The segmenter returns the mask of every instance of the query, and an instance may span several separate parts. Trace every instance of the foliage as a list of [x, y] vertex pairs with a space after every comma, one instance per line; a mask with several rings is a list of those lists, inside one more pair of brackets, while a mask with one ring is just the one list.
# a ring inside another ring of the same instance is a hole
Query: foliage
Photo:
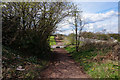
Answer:
[[55, 37], [54, 36], [50, 36], [50, 45], [56, 45]]
[[50, 55], [48, 52], [50, 52], [49, 39], [49, 38], [52, 33], [57, 27], [56, 25], [63, 19], [69, 15], [71, 11], [72, 4], [71, 4], [67, 2], [31, 2], [9, 2], [5, 3], [1, 3], [3, 4], [2, 10], [2, 14], [3, 38], [2, 37], [3, 45], [4, 45], [16, 50], [18, 50], [22, 52], [22, 54], [26, 55], [30, 55], [39, 57], [44, 59]]
[[[19, 52], [9, 48], [5, 46], [4, 45], [2, 49], [3, 49], [2, 61], [3, 65], [2, 72], [3, 78], [6, 79], [12, 78], [13, 79], [26, 78], [31, 79], [38, 78], [40, 77], [40, 73], [43, 68], [45, 68], [46, 64], [48, 64], [49, 61], [48, 60], [44, 60], [38, 59], [38, 58], [34, 56], [35, 57], [31, 57], [23, 55]], [[20, 66], [22, 66], [22, 69], [26, 69], [22, 71], [23, 70], [18, 70], [16, 69]]]
[[94, 64], [93, 68], [90, 68], [88, 72], [88, 74], [92, 75], [91, 76], [91, 77], [98, 78], [120, 78], [118, 75], [118, 68], [119, 70], [118, 62], [116, 61], [107, 60], [107, 61], [101, 64], [95, 63], [97, 64], [93, 63], [93, 66]]
[[120, 42], [120, 34], [109, 34], [109, 35]]
[[[76, 53], [75, 48], [74, 46], [70, 46], [65, 49], [70, 52], [71, 56], [75, 59], [75, 61], [80, 63], [80, 66], [84, 66], [83, 67], [86, 72], [87, 73], [93, 78], [116, 78], [120, 77], [118, 75], [118, 66], [119, 68], [118, 62], [118, 54], [120, 47], [120, 45], [116, 44], [104, 43], [103, 44], [99, 43], [95, 44], [96, 43], [89, 43], [91, 44], [86, 44], [80, 47], [79, 52], [77, 52]], [[117, 48], [117, 49], [114, 48], [118, 47]], [[117, 56], [115, 56], [116, 54]]]
[[[72, 9], [72, 4], [68, 2], [3, 2], [2, 5], [2, 45], [6, 47], [4, 48], [3, 46], [3, 77], [6, 78], [13, 78], [17, 77], [22, 78], [33, 78], [39, 75], [39, 74], [41, 67], [42, 67], [47, 64], [48, 60], [52, 59], [51, 58], [51, 54], [49, 42], [49, 38], [56, 29], [57, 27], [56, 25], [60, 22], [71, 13]], [[23, 71], [16, 71], [16, 69], [19, 65], [21, 66], [22, 65], [26, 70], [22, 72]]]
[[75, 44], [75, 35], [76, 34], [72, 33], [68, 35], [67, 38], [70, 42], [70, 44], [73, 44], [71, 45]]
[[110, 36], [108, 34], [98, 33], [86, 32], [82, 32], [82, 37], [87, 38], [93, 39], [104, 40], [109, 40], [110, 38]]

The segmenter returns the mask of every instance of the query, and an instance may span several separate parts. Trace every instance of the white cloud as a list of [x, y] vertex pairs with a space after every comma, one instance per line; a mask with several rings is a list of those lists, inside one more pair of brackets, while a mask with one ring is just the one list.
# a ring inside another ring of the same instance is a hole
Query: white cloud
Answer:
[[106, 19], [110, 19], [110, 18], [118, 15], [118, 13], [114, 11], [110, 11], [106, 13], [95, 13], [97, 14], [93, 13], [87, 13], [83, 15], [86, 21], [86, 22], [91, 23], [93, 23], [106, 20]]
[[65, 29], [69, 29], [70, 28], [70, 24], [66, 24], [62, 23], [64, 24], [59, 24], [57, 29], [62, 29], [60, 30]]
[[70, 29], [71, 30], [66, 30], [62, 32], [58, 31], [57, 33], [61, 34], [68, 35], [71, 33], [72, 33], [74, 32]]
[[106, 33], [107, 32], [117, 33], [118, 31], [118, 13], [114, 11], [110, 11], [106, 13], [101, 13], [97, 14], [99, 13], [94, 14], [96, 13], [92, 14], [91, 13], [89, 14], [90, 13], [84, 14], [86, 21], [88, 21], [88, 24], [85, 25], [85, 29], [86, 31], [97, 32], [99, 31], [100, 32], [104, 29], [106, 29]]
[[66, 17], [68, 18], [65, 18], [62, 22], [57, 25], [59, 27], [57, 29], [61, 30], [65, 30], [72, 29], [72, 27], [71, 23], [74, 23], [74, 19], [70, 17]]
[[[85, 19], [85, 22], [89, 22], [85, 25], [84, 29], [85, 31], [92, 32], [100, 32], [104, 29], [106, 29], [106, 32], [118, 33], [118, 13], [114, 11], [108, 11], [110, 12], [102, 13], [95, 13], [97, 14], [93, 13], [87, 13], [83, 15]], [[69, 35], [67, 34], [73, 33], [72, 28], [71, 26], [73, 26], [67, 22], [63, 21], [65, 22], [60, 23], [58, 29], [63, 30], [63, 32], [59, 32], [59, 33]], [[74, 19], [68, 18], [66, 19], [72, 22], [74, 21]]]

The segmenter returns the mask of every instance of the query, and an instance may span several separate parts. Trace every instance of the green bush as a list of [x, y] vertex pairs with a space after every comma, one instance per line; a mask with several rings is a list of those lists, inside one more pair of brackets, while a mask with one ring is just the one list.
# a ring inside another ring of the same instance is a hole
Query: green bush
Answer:
[[54, 36], [50, 36], [50, 42], [49, 40], [50, 43], [50, 47], [52, 45], [56, 45], [55, 37]]

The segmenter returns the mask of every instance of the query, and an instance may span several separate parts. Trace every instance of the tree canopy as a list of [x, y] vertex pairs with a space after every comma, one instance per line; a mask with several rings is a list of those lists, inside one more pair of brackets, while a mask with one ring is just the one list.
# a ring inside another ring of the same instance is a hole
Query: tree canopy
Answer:
[[49, 43], [49, 38], [53, 31], [57, 28], [56, 24], [57, 24], [66, 17], [69, 16], [72, 10], [72, 4], [67, 2], [8, 2], [6, 3], [2, 3], [2, 14], [3, 38], [3, 45], [6, 45], [11, 47], [15, 49], [21, 50], [22, 51], [26, 51], [27, 53], [39, 55], [43, 53], [45, 53], [50, 50]]

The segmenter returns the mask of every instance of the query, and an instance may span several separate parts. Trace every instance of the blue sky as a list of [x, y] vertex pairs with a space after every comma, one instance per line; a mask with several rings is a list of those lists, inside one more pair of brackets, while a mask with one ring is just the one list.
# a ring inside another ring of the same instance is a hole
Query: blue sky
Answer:
[[[92, 32], [100, 32], [104, 29], [106, 29], [106, 32], [109, 33], [118, 33], [118, 2], [75, 2], [73, 3], [77, 4], [79, 9], [83, 11], [82, 15], [84, 20], [86, 21], [84, 22], [88, 22], [87, 23], [84, 28], [85, 31]], [[67, 24], [66, 25], [64, 21], [63, 23], [61, 23], [60, 22], [59, 27], [58, 29], [62, 30], [66, 30], [63, 32], [59, 32], [59, 33], [68, 35], [69, 34], [73, 32], [71, 26], [73, 25]]]
[[111, 10], [118, 11], [118, 2], [75, 2], [75, 5], [76, 3], [79, 7], [80, 8], [82, 9], [84, 13], [104, 13]]

